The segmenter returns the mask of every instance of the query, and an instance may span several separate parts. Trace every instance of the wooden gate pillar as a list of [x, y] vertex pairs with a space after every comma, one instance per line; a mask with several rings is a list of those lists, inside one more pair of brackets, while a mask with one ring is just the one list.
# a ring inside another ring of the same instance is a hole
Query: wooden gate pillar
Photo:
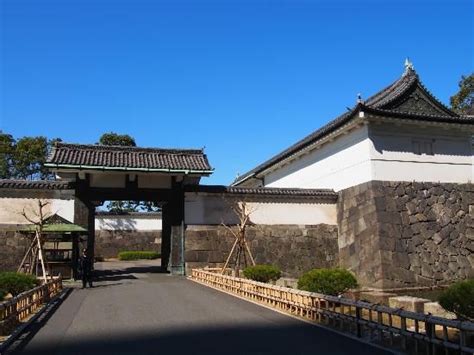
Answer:
[[182, 183], [180, 182], [173, 181], [173, 195], [169, 204], [170, 206], [170, 239], [171, 243], [170, 248], [170, 270], [171, 274], [180, 275], [185, 275], [184, 254], [184, 235], [185, 231], [184, 218], [184, 191]]
[[[88, 230], [87, 247], [88, 251], [93, 259], [94, 258], [95, 238], [95, 205], [90, 201], [85, 200], [76, 195], [74, 206], [74, 223]], [[82, 255], [82, 250], [80, 250], [78, 255]]]
[[170, 202], [168, 202], [162, 206], [162, 226], [161, 249], [161, 267], [163, 271], [170, 271], [169, 266], [171, 247], [171, 210], [174, 206], [171, 206]]
[[[76, 184], [74, 210], [74, 223], [88, 230], [87, 247], [88, 251], [94, 263], [95, 251], [95, 212], [96, 204], [91, 200], [87, 193], [89, 186], [89, 175], [87, 174], [85, 179], [76, 179]], [[79, 251], [80, 255], [83, 253]]]

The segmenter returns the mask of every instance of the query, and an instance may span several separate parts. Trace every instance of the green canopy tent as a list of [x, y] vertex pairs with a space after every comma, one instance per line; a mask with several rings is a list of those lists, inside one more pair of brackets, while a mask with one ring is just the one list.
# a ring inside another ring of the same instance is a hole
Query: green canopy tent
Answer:
[[37, 226], [32, 224], [20, 226], [17, 230], [31, 239], [30, 245], [17, 271], [39, 274], [37, 273], [39, 262], [43, 259], [49, 276], [55, 276], [61, 274], [63, 278], [77, 278], [78, 274], [79, 244], [86, 241], [88, 231], [84, 228], [74, 224], [56, 214], [45, 220], [41, 230], [41, 241], [38, 243], [36, 238]]

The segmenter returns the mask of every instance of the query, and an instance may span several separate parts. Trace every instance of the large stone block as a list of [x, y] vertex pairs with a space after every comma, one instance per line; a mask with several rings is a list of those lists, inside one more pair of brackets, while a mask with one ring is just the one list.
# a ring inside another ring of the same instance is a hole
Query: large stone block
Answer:
[[398, 296], [394, 297], [389, 297], [389, 306], [393, 308], [402, 308], [407, 311], [422, 313], [424, 312], [424, 304], [431, 301], [430, 300], [416, 297], [408, 296]]
[[456, 319], [457, 317], [454, 313], [447, 311], [443, 308], [441, 306], [438, 302], [427, 302], [425, 303], [424, 304], [424, 313], [448, 319]]

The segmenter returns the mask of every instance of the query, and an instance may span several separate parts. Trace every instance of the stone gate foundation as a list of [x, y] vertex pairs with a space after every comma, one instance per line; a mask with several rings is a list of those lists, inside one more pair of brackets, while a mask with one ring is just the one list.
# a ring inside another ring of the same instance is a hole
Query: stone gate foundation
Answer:
[[340, 265], [354, 271], [363, 285], [385, 288], [419, 286], [435, 286], [474, 276], [474, 184], [463, 184], [371, 181], [339, 192], [338, 202], [339, 254]]

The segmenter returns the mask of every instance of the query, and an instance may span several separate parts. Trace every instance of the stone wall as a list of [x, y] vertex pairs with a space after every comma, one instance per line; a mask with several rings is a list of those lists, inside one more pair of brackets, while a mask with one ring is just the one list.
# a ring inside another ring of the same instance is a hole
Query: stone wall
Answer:
[[161, 252], [161, 230], [153, 231], [118, 230], [95, 230], [95, 253], [96, 257], [111, 258], [116, 258], [119, 252], [121, 251], [138, 250], [136, 251], [147, 250]]
[[14, 231], [5, 229], [0, 229], [0, 271], [16, 271], [28, 247], [29, 243], [26, 237]]
[[[96, 231], [96, 250], [95, 255], [106, 258], [113, 258], [117, 257], [118, 252], [128, 250], [151, 250], [161, 252], [161, 231]], [[0, 271], [16, 271], [25, 253], [28, 246], [28, 240], [18, 232], [4, 228], [0, 230]]]
[[[338, 261], [337, 232], [337, 226], [333, 225], [321, 224], [317, 225], [260, 225], [256, 227], [250, 227], [246, 236], [257, 264], [273, 264], [279, 266], [286, 277], [298, 277], [304, 272], [317, 267], [332, 267], [337, 265]], [[209, 226], [188, 226], [186, 231], [185, 248], [186, 272], [188, 275], [193, 267], [219, 267], [223, 265], [235, 239], [224, 226], [207, 225]]]
[[354, 271], [362, 285], [382, 288], [439, 285], [474, 276], [474, 184], [423, 183], [411, 182], [386, 182], [372, 181], [340, 192], [338, 211], [340, 264]]
[[338, 207], [338, 220], [339, 236], [338, 241], [340, 266], [349, 269], [355, 273], [360, 284], [375, 287], [382, 287], [382, 274], [381, 255], [379, 246], [378, 233], [379, 226], [378, 224], [376, 207], [374, 203], [374, 190], [371, 183], [365, 183], [339, 192]]

